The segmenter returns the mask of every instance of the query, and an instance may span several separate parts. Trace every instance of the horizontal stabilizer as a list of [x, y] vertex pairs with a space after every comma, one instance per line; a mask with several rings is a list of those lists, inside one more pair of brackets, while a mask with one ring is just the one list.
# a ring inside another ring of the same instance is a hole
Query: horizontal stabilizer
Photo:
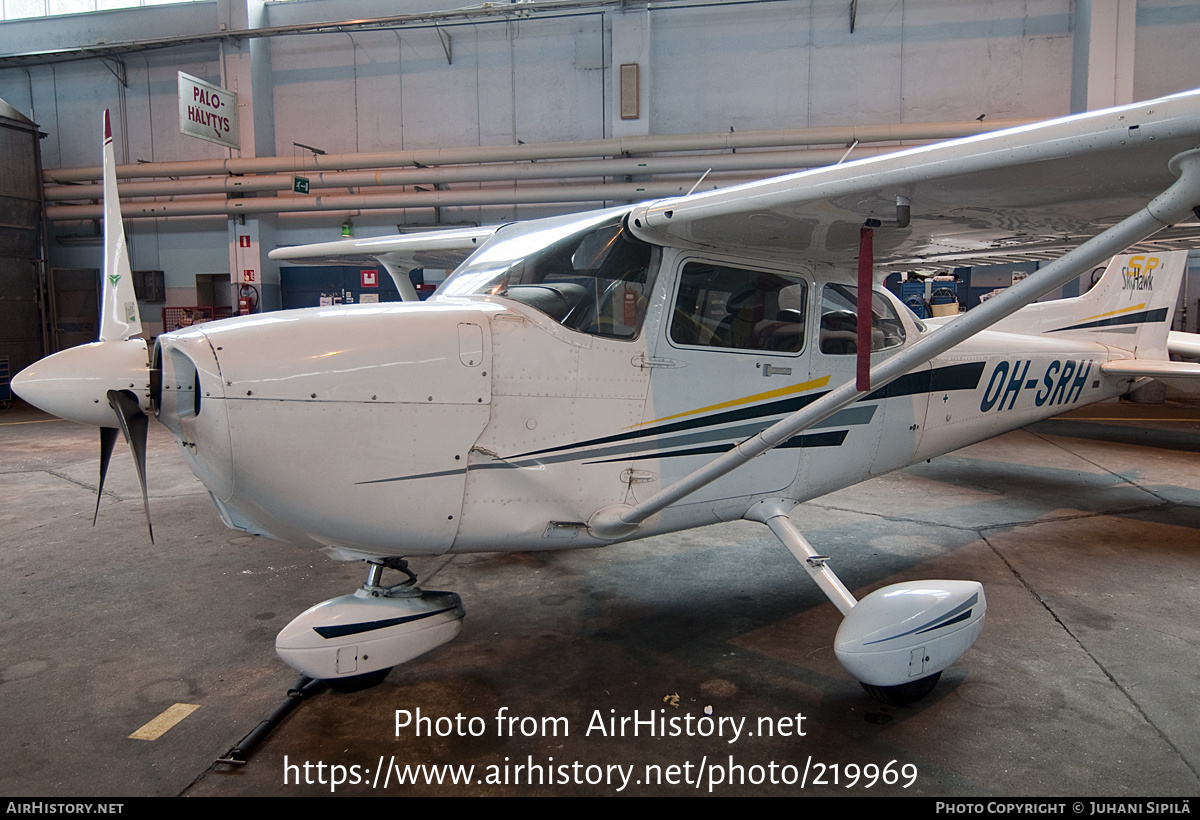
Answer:
[[1188, 392], [1200, 391], [1200, 363], [1137, 359], [1126, 359], [1107, 362], [1100, 367], [1105, 375], [1121, 377], [1144, 377], [1153, 378]]
[[1196, 334], [1177, 331], [1171, 331], [1168, 335], [1167, 347], [1169, 353], [1183, 358], [1200, 359], [1200, 334]]

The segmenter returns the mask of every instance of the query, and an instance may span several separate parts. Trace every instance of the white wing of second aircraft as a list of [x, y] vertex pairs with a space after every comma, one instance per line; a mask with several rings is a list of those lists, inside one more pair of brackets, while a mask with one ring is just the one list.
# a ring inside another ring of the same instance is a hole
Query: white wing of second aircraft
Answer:
[[376, 260], [385, 267], [393, 279], [403, 299], [407, 301], [416, 300], [417, 296], [408, 276], [409, 271], [417, 268], [454, 269], [480, 245], [496, 231], [498, 226], [489, 226], [442, 230], [386, 237], [345, 240], [301, 246], [279, 248], [270, 252], [269, 257], [277, 261], [319, 265], [358, 265], [368, 258]]

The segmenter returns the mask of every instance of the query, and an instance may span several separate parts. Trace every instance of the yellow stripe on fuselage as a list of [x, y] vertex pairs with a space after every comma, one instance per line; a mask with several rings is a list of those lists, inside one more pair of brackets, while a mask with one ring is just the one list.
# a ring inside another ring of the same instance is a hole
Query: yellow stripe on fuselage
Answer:
[[831, 377], [826, 376], [803, 383], [747, 396], [708, 406], [644, 422], [624, 429], [630, 429], [709, 412], [715, 410], [726, 409], [803, 392], [823, 387], [827, 385]]

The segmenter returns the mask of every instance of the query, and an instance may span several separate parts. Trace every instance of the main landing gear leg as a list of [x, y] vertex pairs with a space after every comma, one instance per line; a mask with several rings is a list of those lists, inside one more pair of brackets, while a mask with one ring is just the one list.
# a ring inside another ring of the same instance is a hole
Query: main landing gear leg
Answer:
[[785, 499], [770, 499], [754, 505], [745, 517], [767, 525], [845, 617], [835, 637], [835, 654], [842, 666], [859, 680], [865, 690], [876, 699], [888, 705], [903, 705], [924, 697], [935, 687], [943, 670], [963, 655], [981, 633], [987, 602], [979, 582], [938, 580], [902, 583], [880, 589], [858, 602], [827, 564], [827, 557], [819, 555], [787, 515], [796, 503]]
[[[352, 594], [328, 600], [305, 611], [280, 632], [276, 641], [276, 651], [286, 663], [309, 677], [322, 680], [338, 691], [355, 691], [380, 683], [394, 666], [404, 663], [456, 637], [460, 633], [464, 611], [459, 595], [452, 592], [424, 591], [416, 585], [417, 577], [402, 558], [388, 557], [368, 561], [366, 582]], [[406, 574], [406, 580], [391, 586], [383, 586], [382, 580], [385, 567]]]

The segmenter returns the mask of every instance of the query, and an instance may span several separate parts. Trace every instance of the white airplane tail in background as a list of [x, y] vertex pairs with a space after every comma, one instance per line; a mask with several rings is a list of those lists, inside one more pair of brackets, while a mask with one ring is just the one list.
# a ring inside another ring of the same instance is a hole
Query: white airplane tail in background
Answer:
[[103, 175], [104, 198], [104, 234], [105, 264], [103, 272], [99, 341], [123, 341], [140, 334], [142, 329], [132, 278], [131, 268], [117, 190], [115, 167], [115, 156], [109, 111], [104, 111]]
[[995, 330], [1032, 334], [1042, 334], [1098, 343], [1129, 352], [1133, 359], [1167, 359], [1167, 338], [1186, 266], [1187, 251], [1119, 255], [1112, 258], [1098, 282], [1086, 293], [1078, 297], [1031, 304], [995, 326]]

